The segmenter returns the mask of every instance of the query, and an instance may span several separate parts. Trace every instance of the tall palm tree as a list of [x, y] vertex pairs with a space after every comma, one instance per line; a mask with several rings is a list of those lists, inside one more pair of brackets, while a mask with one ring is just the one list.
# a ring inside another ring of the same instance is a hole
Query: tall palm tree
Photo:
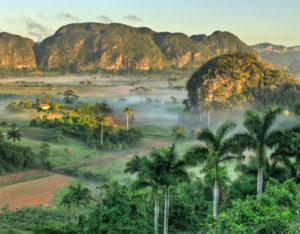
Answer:
[[129, 129], [129, 117], [133, 114], [133, 110], [128, 106], [126, 106], [123, 111], [126, 116], [126, 126], [127, 132]]
[[264, 113], [262, 117], [256, 112], [252, 110], [247, 110], [244, 116], [244, 126], [247, 131], [242, 133], [236, 134], [234, 137], [242, 148], [246, 148], [254, 150], [256, 153], [256, 160], [258, 168], [257, 183], [257, 194], [262, 194], [263, 188], [263, 169], [267, 159], [266, 150], [275, 146], [279, 142], [283, 135], [281, 131], [275, 130], [271, 130], [272, 126], [276, 120], [277, 116], [281, 113], [281, 107], [273, 107], [275, 108], [270, 108]]
[[165, 199], [164, 222], [164, 234], [168, 234], [169, 205], [170, 191], [170, 187], [175, 186], [182, 182], [189, 181], [189, 177], [186, 169], [186, 165], [184, 160], [180, 159], [175, 149], [175, 144], [169, 147], [163, 147], [150, 153], [150, 158], [153, 162], [157, 171], [157, 173], [159, 184], [165, 188]]
[[100, 114], [97, 116], [97, 120], [100, 122], [101, 126], [101, 138], [100, 143], [102, 147], [103, 144], [103, 133], [104, 123], [107, 117], [106, 115]]
[[237, 126], [234, 122], [226, 121], [216, 130], [215, 134], [207, 128], [198, 134], [198, 140], [206, 144], [193, 147], [186, 152], [185, 157], [188, 166], [194, 166], [200, 163], [205, 163], [205, 170], [213, 171], [214, 175], [214, 189], [213, 210], [213, 215], [215, 220], [218, 214], [219, 196], [220, 191], [219, 176], [218, 177], [219, 169], [219, 164], [226, 161], [237, 158], [236, 154], [239, 152], [239, 148], [235, 141], [231, 138], [226, 138], [231, 131]]
[[17, 139], [19, 142], [22, 136], [21, 131], [20, 133], [20, 129], [16, 128], [12, 129], [7, 132], [7, 138], [10, 139], [12, 138], [14, 143], [15, 143]]
[[154, 224], [155, 234], [159, 234], [159, 187], [160, 189], [159, 180], [159, 169], [153, 160], [149, 160], [146, 156], [142, 157], [135, 155], [127, 164], [126, 166], [125, 173], [136, 174], [137, 174], [138, 178], [133, 185], [136, 189], [144, 188], [146, 187], [150, 187], [151, 189], [151, 193], [155, 200], [154, 217]]
[[78, 225], [79, 221], [80, 207], [85, 206], [87, 206], [90, 202], [92, 198], [91, 195], [91, 191], [87, 188], [83, 188], [81, 184], [79, 182], [76, 186], [74, 185], [69, 185], [68, 188], [68, 192], [63, 198], [61, 202], [61, 206], [62, 205], [69, 208], [74, 207], [77, 211], [76, 217], [77, 215], [76, 222]]

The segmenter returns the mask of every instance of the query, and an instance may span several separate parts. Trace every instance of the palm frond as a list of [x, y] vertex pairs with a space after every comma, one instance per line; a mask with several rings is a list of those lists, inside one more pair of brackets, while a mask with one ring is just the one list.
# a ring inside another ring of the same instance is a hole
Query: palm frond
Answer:
[[282, 111], [282, 109], [278, 106], [274, 106], [276, 107], [270, 108], [265, 112], [265, 113], [263, 117], [262, 133], [263, 131], [264, 135], [266, 135], [268, 130], [269, 130], [275, 121], [277, 117]]
[[237, 159], [237, 156], [233, 155], [230, 155], [226, 156], [220, 159], [219, 162], [221, 162], [228, 161], [233, 159]]
[[222, 144], [219, 151], [220, 157], [229, 153], [237, 154], [241, 154], [243, 151], [243, 147], [239, 146], [241, 145], [236, 141], [237, 140], [232, 137], [233, 138], [227, 138]]
[[219, 142], [223, 142], [222, 141], [231, 131], [235, 129], [237, 125], [236, 124], [236, 123], [226, 120], [228, 121], [226, 121], [217, 129], [216, 134], [216, 140], [217, 138]]
[[218, 144], [214, 135], [208, 128], [206, 128], [198, 134], [197, 138], [198, 140], [203, 142], [207, 144], [208, 147], [214, 150], [217, 150], [218, 146]]
[[244, 125], [245, 127], [252, 136], [259, 136], [261, 132], [263, 123], [261, 118], [258, 113], [252, 110], [247, 110], [244, 115]]
[[137, 155], [134, 155], [130, 161], [128, 163], [127, 161], [126, 167], [124, 171], [126, 173], [135, 174], [133, 173], [138, 173], [141, 169], [143, 161], [143, 158]]
[[132, 185], [133, 189], [137, 190], [151, 186], [152, 186], [152, 183], [148, 180], [144, 178], [138, 178]]
[[234, 135], [231, 139], [232, 141], [236, 142], [237, 145], [239, 145], [239, 149], [255, 149], [256, 147], [256, 141], [254, 137], [252, 136], [247, 132], [242, 132], [244, 133], [239, 133]]
[[285, 135], [282, 131], [278, 130], [274, 130], [270, 132], [267, 136], [265, 140], [266, 141], [266, 145], [271, 148], [272, 147], [276, 145], [277, 144], [283, 143], [289, 140], [288, 138], [289, 137]]
[[209, 151], [207, 147], [203, 146], [194, 146], [187, 150], [183, 157], [185, 162], [186, 162], [186, 165], [190, 166], [194, 166], [198, 164], [198, 163], [202, 163], [207, 159]]

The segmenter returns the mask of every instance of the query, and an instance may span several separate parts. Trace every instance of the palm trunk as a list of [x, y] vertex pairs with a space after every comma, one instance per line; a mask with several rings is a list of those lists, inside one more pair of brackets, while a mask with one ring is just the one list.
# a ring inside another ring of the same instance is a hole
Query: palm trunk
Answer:
[[165, 196], [165, 204], [164, 219], [164, 234], [167, 234], [168, 232], [168, 226], [169, 210], [169, 189], [167, 186]]
[[103, 144], [103, 122], [102, 120], [101, 127], [101, 147]]
[[219, 186], [218, 179], [216, 176], [215, 181], [214, 193], [213, 208], [213, 215], [215, 221], [216, 219], [218, 214], [218, 210], [219, 196]]
[[211, 123], [211, 116], [209, 111], [207, 114], [207, 120], [208, 128], [210, 128], [210, 123], [211, 125], [210, 121]]
[[129, 120], [129, 115], [127, 113], [126, 117], [127, 115], [127, 123], [126, 121], [127, 132], [129, 129], [129, 122], [128, 124]]
[[160, 197], [156, 196], [155, 201], [155, 216], [154, 220], [155, 226], [155, 234], [159, 234], [159, 198]]
[[298, 183], [299, 175], [299, 171], [296, 167], [294, 182], [297, 184]]
[[198, 109], [198, 116], [199, 122], [201, 125], [202, 121], [202, 111], [200, 106], [196, 109]]
[[261, 195], [263, 190], [263, 169], [261, 166], [258, 170], [257, 186], [257, 195]]
[[77, 222], [76, 222], [78, 226], [79, 220], [79, 207], [77, 210]]

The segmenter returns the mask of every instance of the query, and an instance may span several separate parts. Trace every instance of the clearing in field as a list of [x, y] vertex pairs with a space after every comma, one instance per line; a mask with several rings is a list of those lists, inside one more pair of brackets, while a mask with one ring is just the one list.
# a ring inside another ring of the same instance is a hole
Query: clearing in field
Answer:
[[59, 175], [53, 175], [47, 177], [15, 184], [7, 186], [0, 188], [0, 208], [8, 204], [11, 211], [18, 208], [22, 208], [24, 206], [38, 206], [42, 205], [46, 207], [54, 207], [50, 202], [54, 195], [55, 191], [59, 188], [68, 184], [68, 182], [73, 179], [70, 177]]

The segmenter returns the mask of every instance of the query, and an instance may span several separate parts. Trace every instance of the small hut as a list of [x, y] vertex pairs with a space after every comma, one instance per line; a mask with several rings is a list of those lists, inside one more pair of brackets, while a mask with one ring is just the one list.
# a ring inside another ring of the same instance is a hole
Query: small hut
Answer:
[[50, 105], [48, 104], [40, 104], [40, 106], [41, 110], [46, 111], [50, 108]]

